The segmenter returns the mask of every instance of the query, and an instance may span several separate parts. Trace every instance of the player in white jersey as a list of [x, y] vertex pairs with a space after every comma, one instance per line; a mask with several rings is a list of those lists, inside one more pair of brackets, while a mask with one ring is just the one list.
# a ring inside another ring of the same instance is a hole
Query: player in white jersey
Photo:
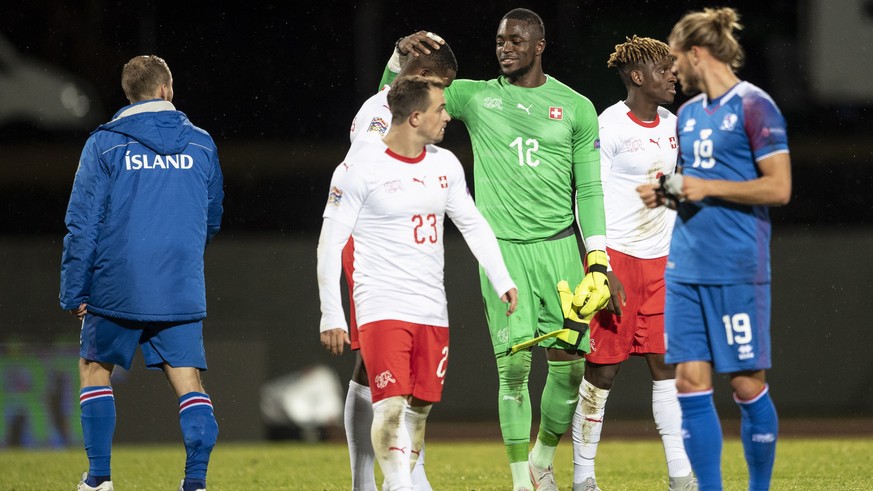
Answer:
[[599, 491], [595, 475], [595, 458], [600, 438], [607, 399], [622, 363], [632, 355], [645, 357], [652, 377], [652, 407], [655, 421], [665, 449], [670, 490], [697, 489], [681, 436], [681, 415], [676, 393], [674, 367], [664, 363], [664, 271], [676, 212], [664, 207], [649, 210], [639, 198], [636, 188], [642, 184], [656, 184], [660, 177], [674, 172], [677, 158], [676, 117], [660, 105], [673, 103], [676, 79], [671, 70], [672, 60], [666, 43], [649, 38], [634, 36], [615, 46], [607, 67], [616, 68], [627, 89], [627, 98], [606, 109], [599, 116], [601, 167], [606, 216], [606, 243], [612, 269], [608, 274], [612, 295], [607, 309], [598, 313], [591, 322], [591, 352], [586, 355], [586, 369], [579, 391], [579, 401], [573, 421], [574, 457], [574, 490]]
[[[344, 423], [349, 451], [353, 491], [376, 491], [374, 468], [375, 456], [371, 442], [370, 433], [373, 416], [371, 394], [366, 370], [359, 349], [355, 304], [350, 301], [349, 332], [352, 350], [357, 351], [356, 362], [345, 401]], [[380, 142], [391, 126], [391, 114], [388, 104], [388, 93], [392, 87], [387, 85], [363, 104], [355, 116], [350, 129], [351, 153], [357, 146], [366, 142]], [[419, 53], [404, 63], [401, 75], [431, 75], [441, 78], [447, 86], [453, 81], [457, 72], [457, 62], [451, 49], [439, 36], [422, 31], [414, 36], [440, 43], [442, 49]], [[353, 276], [354, 266], [354, 241], [350, 239], [343, 251], [343, 268], [350, 293], [354, 288]], [[431, 491], [424, 468], [424, 448], [412, 472], [413, 484], [421, 491]], [[404, 56], [395, 47], [395, 57]]]
[[360, 345], [372, 393], [373, 406], [372, 443], [389, 491], [412, 489], [410, 466], [423, 443], [426, 418], [433, 403], [440, 400], [448, 359], [448, 317], [444, 286], [444, 219], [447, 214], [457, 226], [503, 301], [508, 303], [507, 316], [516, 310], [518, 292], [503, 262], [495, 236], [469, 196], [461, 164], [451, 152], [430, 144], [441, 142], [449, 116], [445, 110], [444, 83], [436, 77], [409, 76], [397, 80], [387, 98], [392, 112], [392, 128], [382, 141], [357, 145], [333, 174], [318, 250], [318, 280], [322, 311], [321, 342], [332, 354], [339, 354], [350, 341], [343, 312], [339, 283], [341, 252], [349, 237], [355, 235], [354, 299], [360, 334]]

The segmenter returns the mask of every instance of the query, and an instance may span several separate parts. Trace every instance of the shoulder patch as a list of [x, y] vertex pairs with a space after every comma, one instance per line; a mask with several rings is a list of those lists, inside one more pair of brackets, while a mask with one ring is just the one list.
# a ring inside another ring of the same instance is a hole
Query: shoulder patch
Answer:
[[385, 120], [380, 117], [374, 117], [369, 124], [366, 132], [372, 132], [377, 133], [381, 136], [384, 136], [388, 129], [389, 125]]
[[343, 192], [339, 187], [333, 186], [330, 191], [328, 197], [327, 204], [333, 206], [338, 207], [342, 201]]

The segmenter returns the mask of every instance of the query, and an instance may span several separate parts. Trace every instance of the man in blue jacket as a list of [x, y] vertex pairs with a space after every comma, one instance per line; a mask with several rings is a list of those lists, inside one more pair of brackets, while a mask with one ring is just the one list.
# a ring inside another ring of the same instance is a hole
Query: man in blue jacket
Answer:
[[212, 404], [201, 383], [200, 370], [207, 369], [202, 334], [202, 321], [206, 315], [203, 249], [219, 230], [222, 212], [223, 182], [215, 143], [207, 132], [195, 126], [173, 106], [173, 78], [165, 61], [156, 56], [139, 56], [130, 60], [122, 70], [122, 87], [131, 105], [122, 108], [112, 120], [96, 129], [84, 145], [65, 218], [67, 230], [62, 259], [60, 305], [82, 321], [80, 340], [81, 420], [89, 469], [78, 486], [78, 491], [113, 491], [110, 469], [111, 448], [116, 419], [110, 376], [115, 364], [129, 369], [138, 344], [148, 368], [163, 370], [179, 401], [179, 419], [187, 454], [185, 476], [179, 491], [205, 490], [208, 460], [219, 433]]

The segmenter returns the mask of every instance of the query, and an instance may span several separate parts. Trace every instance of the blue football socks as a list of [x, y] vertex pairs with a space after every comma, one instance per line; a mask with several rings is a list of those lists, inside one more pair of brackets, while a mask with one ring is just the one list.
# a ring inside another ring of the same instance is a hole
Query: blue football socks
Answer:
[[749, 491], [755, 491], [769, 490], [773, 467], [775, 462], [776, 447], [778, 432], [778, 418], [775, 407], [769, 394], [769, 387], [765, 386], [761, 393], [753, 399], [746, 401], [735, 399], [741, 411], [741, 439], [749, 472]]
[[111, 472], [110, 466], [112, 442], [116, 421], [116, 413], [113, 392], [111, 386], [93, 386], [82, 388], [80, 392], [81, 422], [86, 453], [89, 460], [89, 469], [86, 484], [92, 487], [97, 487], [102, 482], [110, 480]]
[[179, 413], [180, 423], [187, 455], [183, 491], [193, 491], [206, 488], [206, 475], [210, 454], [216, 442], [218, 433], [218, 426], [214, 416], [212, 402], [207, 394], [196, 392], [191, 392], [179, 398]]
[[711, 390], [701, 392], [677, 394], [682, 411], [682, 428], [686, 452], [692, 465], [693, 470], [698, 479], [699, 491], [722, 491], [721, 471], [720, 466], [723, 440], [721, 427], [713, 401]]

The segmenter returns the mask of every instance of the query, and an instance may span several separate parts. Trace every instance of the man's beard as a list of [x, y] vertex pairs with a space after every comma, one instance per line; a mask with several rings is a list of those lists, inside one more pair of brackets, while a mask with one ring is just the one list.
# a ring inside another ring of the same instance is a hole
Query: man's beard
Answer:
[[511, 79], [516, 80], [527, 74], [533, 67], [533, 63], [525, 66], [522, 66], [511, 72], [508, 72], [501, 67], [500, 72], [504, 77]]
[[682, 93], [687, 96], [693, 96], [701, 92], [698, 81], [697, 77], [686, 77], [685, 81], [679, 81]]

